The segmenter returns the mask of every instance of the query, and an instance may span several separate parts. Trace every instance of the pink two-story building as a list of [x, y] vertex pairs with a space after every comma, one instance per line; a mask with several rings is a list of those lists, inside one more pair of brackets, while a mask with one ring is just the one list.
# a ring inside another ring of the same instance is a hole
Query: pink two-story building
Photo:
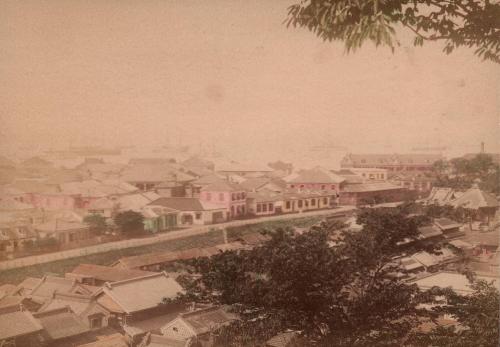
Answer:
[[208, 185], [202, 188], [200, 194], [200, 200], [225, 206], [228, 211], [228, 219], [232, 219], [242, 217], [247, 214], [246, 205], [246, 193], [243, 187], [233, 183], [220, 181]]

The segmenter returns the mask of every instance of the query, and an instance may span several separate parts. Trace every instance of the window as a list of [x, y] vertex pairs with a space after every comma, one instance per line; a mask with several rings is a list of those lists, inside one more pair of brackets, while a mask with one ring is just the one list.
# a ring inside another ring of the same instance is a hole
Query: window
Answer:
[[241, 195], [242, 194], [238, 193], [236, 195], [237, 200], [241, 200]]
[[260, 213], [262, 210], [261, 204], [257, 204], [257, 213]]
[[303, 183], [301, 186], [300, 184], [300, 188], [303, 189], [304, 187]]
[[196, 214], [195, 212], [195, 219], [200, 220], [202, 216], [202, 213], [201, 212], [197, 212]]
[[323, 198], [323, 204], [326, 204], [324, 205], [328, 204], [328, 198], [324, 197], [326, 198]]
[[236, 194], [233, 193], [232, 195], [232, 199], [233, 201], [236, 200]]
[[242, 193], [241, 194], [242, 199], [245, 199], [246, 198], [246, 194], [244, 192]]
[[326, 186], [325, 185], [321, 185], [321, 190], [325, 190], [326, 188]]
[[298, 208], [302, 208], [303, 202], [302, 200], [298, 200]]
[[286, 201], [286, 209], [290, 209], [291, 207], [291, 202], [290, 201]]
[[268, 206], [269, 211], [272, 212], [274, 208], [272, 203], [269, 203]]
[[224, 194], [223, 193], [219, 193], [219, 201], [224, 201]]
[[262, 210], [263, 212], [267, 212], [267, 204], [262, 204]]
[[307, 200], [305, 200], [305, 207], [308, 207], [309, 205], [309, 201]]
[[314, 206], [316, 205], [316, 200], [314, 199], [311, 200], [311, 205]]
[[292, 184], [291, 186], [290, 184], [290, 188], [295, 188], [295, 185]]
[[102, 318], [100, 317], [93, 317], [95, 318], [90, 318], [90, 325], [91, 329], [97, 329], [102, 327]]

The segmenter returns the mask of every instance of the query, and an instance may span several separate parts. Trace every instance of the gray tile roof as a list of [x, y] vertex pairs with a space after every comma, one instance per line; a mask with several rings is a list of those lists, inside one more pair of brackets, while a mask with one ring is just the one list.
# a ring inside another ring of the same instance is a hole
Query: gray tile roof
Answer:
[[130, 313], [144, 310], [154, 308], [161, 304], [164, 298], [174, 299], [179, 294], [184, 292], [183, 288], [173, 279], [164, 273], [155, 273], [155, 274], [137, 278], [105, 284], [102, 289], [103, 293], [108, 296], [119, 306], [126, 312]]
[[30, 334], [41, 331], [43, 328], [41, 324], [34, 318], [30, 312], [24, 311], [20, 311], [16, 312], [8, 313], [0, 315], [0, 322], [4, 322], [0, 326], [0, 340], [2, 340], [16, 337]]
[[80, 335], [89, 331], [89, 329], [69, 308], [65, 307], [66, 308], [60, 308], [49, 311], [40, 312], [33, 315], [39, 321], [50, 338], [54, 340]]

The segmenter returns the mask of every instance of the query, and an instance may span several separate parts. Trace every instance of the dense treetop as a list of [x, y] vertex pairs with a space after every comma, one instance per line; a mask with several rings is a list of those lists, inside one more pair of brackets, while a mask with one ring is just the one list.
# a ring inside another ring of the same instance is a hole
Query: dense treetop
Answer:
[[307, 28], [319, 37], [329, 41], [336, 40], [344, 42], [347, 51], [353, 51], [360, 47], [367, 40], [374, 42], [376, 46], [383, 45], [388, 46], [392, 49], [399, 45], [396, 33], [396, 28], [405, 28], [414, 35], [414, 46], [421, 46], [426, 41], [444, 41], [444, 52], [449, 53], [460, 47], [468, 47], [474, 49], [475, 54], [482, 58], [500, 63], [500, 6], [496, 1], [460, 0], [303, 0], [289, 7], [288, 12], [287, 25]]

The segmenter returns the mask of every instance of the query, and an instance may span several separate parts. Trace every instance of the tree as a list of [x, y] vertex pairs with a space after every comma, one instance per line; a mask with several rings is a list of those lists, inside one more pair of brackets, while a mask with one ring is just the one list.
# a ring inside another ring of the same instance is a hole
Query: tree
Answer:
[[498, 164], [494, 163], [493, 158], [487, 154], [481, 153], [470, 159], [462, 158], [455, 158], [450, 161], [453, 177], [446, 175], [440, 175], [438, 166], [433, 168], [438, 175], [436, 185], [438, 186], [449, 187], [457, 189], [466, 189], [470, 187], [476, 179], [480, 180], [480, 188], [495, 193], [500, 193], [500, 168]]
[[[234, 252], [225, 252], [207, 259], [200, 259], [195, 262], [196, 271], [202, 276], [187, 287], [188, 296], [184, 299], [231, 305], [241, 314], [242, 319], [230, 334], [224, 331], [219, 335], [224, 337], [224, 346], [255, 346], [287, 328], [303, 332], [307, 339], [323, 346], [360, 346], [399, 345], [422, 317], [428, 317], [428, 312], [418, 307], [426, 298], [422, 296], [417, 287], [403, 282], [397, 274], [405, 271], [393, 259], [405, 249], [420, 250], [424, 246], [418, 242], [421, 219], [409, 216], [404, 209], [368, 209], [359, 215], [357, 222], [364, 226], [362, 232], [350, 233], [336, 224], [321, 223], [302, 235], [295, 235], [290, 229], [278, 229], [271, 233], [272, 238], [261, 246], [248, 251]], [[255, 336], [254, 340], [249, 341], [249, 336]]]
[[131, 210], [118, 213], [114, 218], [114, 222], [119, 228], [122, 232], [127, 233], [139, 233], [144, 231], [144, 218], [142, 214]]
[[437, 314], [442, 315], [444, 314], [453, 316], [460, 325], [460, 328], [454, 325], [446, 327], [438, 326], [429, 333], [416, 333], [412, 339], [413, 346], [470, 347], [468, 346], [483, 347], [494, 347], [498, 346], [499, 338], [499, 323], [500, 319], [499, 314], [500, 301], [498, 289], [491, 283], [483, 281], [472, 280], [471, 288], [475, 291], [469, 295], [460, 295], [448, 289], [434, 289], [435, 294], [441, 294], [446, 300], [445, 304], [434, 308]]
[[338, 40], [344, 42], [347, 52], [353, 51], [360, 47], [367, 40], [374, 42], [376, 46], [383, 45], [389, 46], [393, 51], [399, 43], [396, 37], [396, 28], [402, 28], [406, 29], [413, 34], [415, 46], [422, 46], [425, 41], [444, 41], [445, 45], [443, 51], [448, 54], [460, 47], [468, 47], [474, 49], [475, 54], [482, 58], [500, 63], [500, 5], [496, 2], [472, 0], [362, 0], [358, 1], [346, 0], [305, 0], [288, 8], [287, 26], [305, 27], [324, 40]]
[[105, 230], [106, 226], [106, 221], [104, 217], [98, 214], [91, 214], [84, 217], [83, 222], [88, 225], [91, 231], [97, 233], [101, 233]]

